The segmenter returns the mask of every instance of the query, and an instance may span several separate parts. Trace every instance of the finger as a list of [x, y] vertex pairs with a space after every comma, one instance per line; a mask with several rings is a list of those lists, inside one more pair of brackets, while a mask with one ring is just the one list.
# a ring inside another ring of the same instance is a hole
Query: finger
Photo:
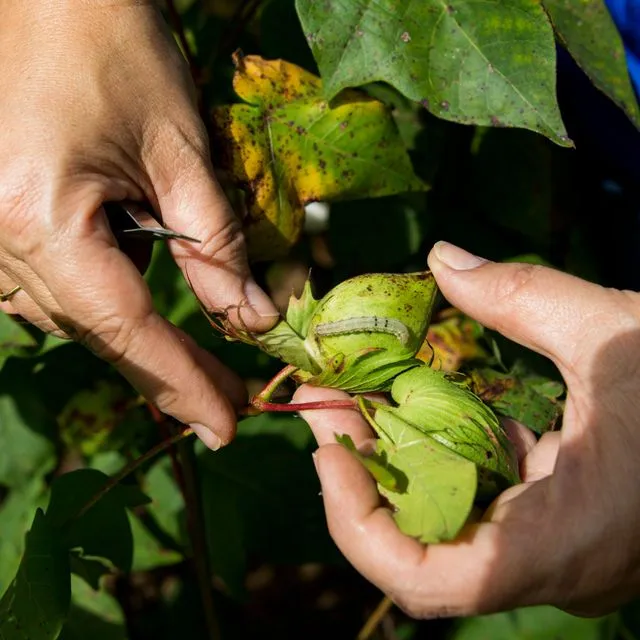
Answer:
[[201, 349], [189, 338], [155, 313], [147, 287], [134, 265], [117, 248], [103, 216], [85, 217], [78, 216], [75, 228], [69, 228], [67, 233], [58, 235], [34, 260], [34, 266], [62, 309], [63, 317], [53, 319], [102, 358], [114, 364], [146, 398], [181, 422], [209, 429], [209, 435], [205, 443], [213, 449], [228, 442], [235, 432], [235, 412], [224, 391], [241, 405], [244, 397], [243, 385], [231, 372]]
[[[505, 515], [499, 526], [492, 522], [466, 526], [455, 542], [424, 545], [400, 532], [389, 510], [382, 505], [373, 480], [369, 474], [345, 448], [335, 444], [328, 444], [319, 448], [315, 455], [315, 463], [320, 479], [329, 530], [338, 547], [357, 570], [386, 593], [409, 614], [416, 617], [431, 617], [469, 615], [494, 611], [519, 601], [525, 604], [535, 603], [540, 596], [538, 584], [539, 572], [544, 571], [545, 564], [540, 558], [533, 572], [530, 566], [531, 551], [536, 549], [535, 522], [527, 522], [515, 516], [507, 523]], [[541, 511], [535, 509], [531, 513], [538, 515]]]
[[532, 431], [514, 419], [502, 417], [500, 421], [516, 451], [518, 461], [521, 463], [527, 455], [536, 445], [537, 441], [535, 436]]
[[[319, 445], [336, 442], [335, 435], [349, 434], [357, 446], [374, 437], [373, 432], [361, 415], [358, 409], [328, 409], [301, 411], [300, 414], [309, 424]], [[326, 388], [314, 387], [310, 385], [303, 385], [295, 392], [292, 402], [305, 402], [350, 399], [349, 395], [344, 392]]]
[[[389, 594], [397, 591], [397, 583], [402, 580], [402, 571], [408, 566], [417, 566], [423, 558], [424, 547], [415, 540], [404, 536], [397, 527], [388, 509], [383, 507], [375, 482], [363, 465], [344, 447], [338, 444], [324, 444], [315, 453], [314, 460], [321, 484], [328, 527], [332, 537], [346, 558], [367, 578]], [[314, 420], [314, 430], [315, 434], [318, 421]]]
[[175, 161], [168, 164], [174, 173], [163, 172], [162, 182], [171, 186], [161, 190], [158, 199], [164, 222], [172, 230], [200, 240], [199, 244], [176, 240], [170, 242], [171, 249], [178, 264], [193, 287], [196, 294], [207, 309], [218, 311], [241, 307], [229, 317], [238, 326], [245, 326], [250, 330], [260, 332], [272, 327], [279, 315], [271, 300], [256, 284], [249, 270], [241, 226], [216, 179], [208, 161], [198, 158], [188, 162], [186, 167], [176, 165]]
[[[303, 412], [321, 446], [313, 456], [320, 480], [329, 529], [334, 540], [345, 556], [364, 576], [377, 585], [404, 609], [414, 616], [466, 615], [495, 610], [505, 603], [509, 597], [522, 597], [521, 589], [528, 589], [526, 601], [533, 601], [538, 595], [528, 582], [534, 579], [533, 572], [519, 572], [530, 552], [526, 544], [529, 537], [504, 531], [503, 536], [493, 523], [467, 527], [455, 543], [425, 546], [400, 532], [389, 510], [383, 506], [374, 481], [366, 469], [343, 447], [334, 443], [334, 433], [349, 433], [356, 442], [372, 435], [364, 421], [355, 411], [326, 409]], [[342, 392], [303, 386], [294, 397], [294, 401], [331, 400], [346, 397]], [[501, 553], [505, 562], [496, 560]]]
[[584, 348], [588, 348], [590, 354], [596, 354], [610, 333], [606, 328], [618, 331], [626, 325], [631, 330], [637, 328], [637, 320], [632, 312], [630, 299], [621, 292], [603, 288], [570, 275], [541, 266], [526, 264], [498, 264], [481, 259], [447, 243], [437, 243], [429, 255], [429, 264], [445, 297], [454, 305], [486, 326], [497, 330], [508, 338], [548, 356], [566, 373], [572, 366], [578, 356], [585, 358]]
[[11, 301], [15, 299], [19, 292], [25, 295], [21, 288], [16, 291], [17, 284], [15, 280], [9, 277], [0, 270], [0, 311], [9, 314], [17, 314], [18, 312]]
[[[29, 277], [13, 278], [0, 270], [0, 292], [7, 293], [15, 290], [18, 280], [21, 287], [5, 301], [0, 302], [0, 311], [13, 315], [18, 315], [42, 331], [63, 338], [69, 337], [51, 319], [34, 299], [34, 296], [42, 295], [45, 288], [41, 280], [30, 271]], [[29, 270], [25, 265], [23, 272]]]
[[555, 468], [561, 441], [561, 436], [560, 432], [548, 432], [541, 437], [537, 444], [528, 454], [521, 463], [521, 473], [523, 482], [531, 482], [539, 480], [552, 474]]

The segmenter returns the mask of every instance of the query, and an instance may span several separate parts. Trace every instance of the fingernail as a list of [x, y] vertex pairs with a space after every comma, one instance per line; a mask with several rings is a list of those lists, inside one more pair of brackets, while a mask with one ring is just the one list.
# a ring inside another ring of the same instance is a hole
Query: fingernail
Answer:
[[270, 298], [267, 295], [257, 284], [253, 279], [249, 279], [245, 284], [244, 289], [244, 293], [249, 304], [260, 317], [267, 318], [277, 317], [280, 315]]
[[473, 269], [489, 262], [489, 261], [468, 252], [452, 244], [443, 241], [439, 241], [434, 245], [433, 250], [438, 260], [439, 260], [451, 269], [464, 271]]
[[211, 429], [201, 424], [195, 423], [190, 425], [192, 429], [203, 443], [211, 450], [216, 451], [222, 447], [222, 441]]
[[313, 452], [312, 454], [312, 458], [314, 465], [315, 469], [316, 467], [316, 472], [318, 472], [318, 467], [317, 452]]

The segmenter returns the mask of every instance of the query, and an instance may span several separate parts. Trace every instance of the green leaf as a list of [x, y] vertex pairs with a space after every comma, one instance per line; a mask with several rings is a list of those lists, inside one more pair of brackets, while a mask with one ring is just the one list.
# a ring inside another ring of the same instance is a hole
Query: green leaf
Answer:
[[439, 0], [425, 0], [421, 2], [382, 0], [375, 2], [368, 0], [321, 1], [297, 0], [297, 8], [305, 33], [321, 72], [326, 94], [330, 98], [346, 87], [357, 86], [375, 81], [385, 81], [441, 118], [467, 124], [520, 127], [540, 132], [561, 145], [570, 146], [557, 104], [555, 89], [555, 48], [553, 32], [541, 4], [535, 0], [516, 0], [486, 4], [465, 0], [449, 3]]
[[392, 117], [386, 106], [363, 93], [352, 91], [344, 93], [330, 105], [324, 98], [319, 78], [295, 65], [280, 60], [268, 61], [256, 56], [236, 57], [235, 91], [247, 103], [217, 108], [214, 113], [214, 144], [218, 150], [222, 168], [230, 172], [229, 178], [245, 192], [247, 213], [246, 230], [250, 254], [256, 259], [270, 259], [284, 254], [297, 239], [301, 231], [305, 204], [319, 200], [331, 201], [380, 196], [426, 189], [426, 185], [415, 176], [409, 159]]
[[563, 411], [563, 403], [557, 399], [564, 393], [564, 386], [559, 382], [540, 376], [534, 376], [521, 365], [516, 365], [506, 374], [488, 368], [476, 369], [470, 372], [472, 390], [499, 414], [515, 419], [537, 433], [541, 434], [554, 428]]
[[170, 458], [166, 456], [156, 462], [145, 475], [143, 483], [144, 493], [152, 500], [147, 509], [161, 530], [178, 544], [185, 545], [187, 542], [183, 516], [185, 508], [184, 498], [174, 476]]
[[1, 533], [0, 538], [0, 593], [4, 593], [13, 579], [20, 564], [20, 560], [24, 551], [25, 537], [31, 525], [37, 507], [41, 507], [46, 501], [45, 485], [41, 476], [34, 476], [30, 481], [11, 490], [2, 503], [0, 510]]
[[[268, 331], [257, 336], [257, 346], [270, 355], [279, 358], [284, 362], [295, 366], [305, 371], [315, 372], [319, 369], [310, 357], [305, 348], [303, 340], [285, 320], [279, 322], [272, 328]], [[253, 336], [249, 339], [255, 343]]]
[[640, 128], [640, 109], [628, 73], [624, 47], [619, 33], [603, 0], [543, 0], [544, 5], [550, 16], [559, 38], [577, 63], [589, 77], [595, 85], [623, 110], [636, 127]]
[[60, 534], [40, 509], [36, 513], [32, 527], [26, 538], [25, 551], [16, 578], [0, 601], [0, 637], [4, 640], [55, 640], [60, 632], [67, 615], [70, 599], [70, 574], [67, 548]]
[[29, 384], [25, 382], [31, 374], [31, 368], [27, 360], [11, 360], [0, 370], [0, 443], [0, 484], [9, 487], [19, 487], [35, 476], [43, 476], [52, 470], [56, 463], [55, 448], [53, 441], [55, 430], [55, 422], [39, 396], [30, 389]]
[[76, 448], [86, 456], [90, 456], [103, 448], [115, 429], [122, 421], [127, 411], [135, 405], [137, 399], [117, 381], [99, 380], [93, 388], [78, 390], [67, 403], [58, 417], [61, 439], [70, 448]]
[[335, 435], [336, 441], [347, 448], [371, 474], [381, 487], [389, 491], [396, 492], [402, 492], [406, 490], [407, 480], [405, 474], [399, 474], [397, 470], [390, 466], [384, 451], [380, 455], [377, 451], [367, 457], [359, 452], [349, 434]]
[[0, 313], [0, 369], [8, 357], [15, 355], [26, 355], [30, 348], [37, 347], [37, 342], [29, 332], [22, 326], [16, 322], [8, 314]]
[[80, 518], [75, 517], [80, 510], [103, 486], [108, 479], [106, 475], [94, 469], [83, 469], [59, 476], [53, 483], [47, 515], [55, 526], [64, 527], [66, 545], [71, 549], [81, 549], [84, 556], [106, 559], [117, 567], [125, 571], [130, 569], [133, 556], [133, 540], [130, 526], [125, 508], [132, 508], [148, 502], [148, 498], [136, 487], [119, 484], [107, 493]]
[[473, 462], [479, 469], [478, 498], [491, 499], [501, 490], [519, 482], [518, 462], [513, 446], [507, 437], [493, 411], [466, 387], [462, 376], [440, 372], [423, 365], [401, 375], [394, 381], [391, 392], [398, 407], [380, 406], [376, 414], [391, 413], [405, 421], [452, 451]]
[[93, 558], [83, 555], [81, 550], [72, 550], [70, 554], [70, 567], [72, 574], [83, 580], [90, 587], [94, 590], [100, 589], [100, 582], [103, 577], [114, 571], [114, 566], [110, 562], [103, 558]]
[[576, 617], [550, 606], [540, 606], [528, 608], [518, 609], [510, 612], [465, 619], [458, 622], [455, 631], [449, 636], [449, 640], [484, 640], [489, 637], [493, 640], [571, 640], [613, 640], [616, 636], [616, 615], [589, 619]]
[[92, 590], [81, 578], [71, 575], [72, 601], [68, 617], [61, 634], [59, 640], [109, 640], [127, 640], [127, 635], [124, 615], [120, 606], [113, 596], [103, 590]]
[[389, 490], [379, 485], [380, 491], [394, 508], [393, 516], [401, 531], [426, 543], [435, 543], [455, 539], [469, 517], [476, 494], [477, 482], [476, 465], [463, 457], [452, 452], [393, 414], [377, 410], [374, 418], [380, 438], [377, 447], [377, 454], [385, 456], [394, 475], [406, 478], [404, 491]]
[[312, 291], [310, 277], [308, 277], [306, 281], [302, 292], [299, 299], [295, 295], [291, 295], [286, 312], [286, 323], [303, 339], [306, 337], [311, 319], [319, 303], [314, 297]]
[[165, 548], [160, 542], [138, 517], [128, 513], [129, 522], [133, 538], [133, 557], [131, 571], [148, 571], [158, 567], [170, 565], [180, 562], [184, 559], [183, 555], [172, 549]]

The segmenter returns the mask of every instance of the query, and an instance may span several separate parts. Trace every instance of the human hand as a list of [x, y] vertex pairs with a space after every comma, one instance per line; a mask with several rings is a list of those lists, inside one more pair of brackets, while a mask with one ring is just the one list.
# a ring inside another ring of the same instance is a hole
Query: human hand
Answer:
[[146, 398], [180, 421], [192, 425], [204, 442], [214, 449], [232, 439], [235, 429], [235, 407], [245, 403], [245, 390], [237, 377], [154, 311], [148, 289], [133, 263], [119, 250], [102, 207], [106, 201], [149, 200], [170, 229], [201, 240], [201, 244], [170, 240], [172, 254], [206, 308], [216, 310], [242, 304], [242, 322], [252, 330], [263, 331], [275, 323], [277, 311], [249, 274], [240, 226], [213, 175], [206, 133], [195, 106], [194, 91], [186, 65], [153, 2], [65, 0], [61, 2], [5, 0], [0, 48], [3, 71], [0, 80], [0, 291], [6, 293], [18, 285], [22, 288], [0, 307], [3, 312], [19, 314], [43, 330], [79, 340], [99, 356], [114, 364]]
[[[499, 264], [483, 261], [451, 245], [439, 242], [429, 255], [429, 264], [444, 295], [451, 303], [486, 326], [550, 358], [563, 374], [568, 390], [562, 430], [529, 440], [521, 460], [522, 484], [505, 491], [491, 505], [480, 523], [468, 524], [455, 542], [426, 546], [402, 534], [382, 504], [373, 479], [347, 449], [335, 443], [334, 433], [349, 433], [357, 445], [374, 436], [356, 410], [324, 410], [303, 412], [321, 446], [314, 455], [331, 535], [349, 561], [412, 617], [476, 615], [536, 604], [551, 604], [581, 616], [608, 613], [640, 592], [640, 492], [635, 479], [640, 460], [640, 294], [607, 289], [544, 267], [518, 264]], [[293, 399], [297, 402], [344, 397], [341, 392], [302, 386]]]

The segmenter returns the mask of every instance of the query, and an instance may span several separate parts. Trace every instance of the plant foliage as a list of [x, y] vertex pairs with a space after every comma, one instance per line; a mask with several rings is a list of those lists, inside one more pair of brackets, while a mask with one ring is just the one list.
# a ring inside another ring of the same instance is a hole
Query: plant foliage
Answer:
[[[442, 237], [496, 260], [523, 259], [549, 264], [612, 287], [639, 286], [623, 257], [634, 223], [640, 191], [601, 123], [618, 127], [625, 142], [639, 139], [640, 111], [627, 70], [623, 42], [602, 0], [512, 0], [508, 2], [353, 0], [168, 0], [166, 17], [189, 58], [212, 136], [212, 161], [245, 228], [256, 276], [284, 311], [293, 288], [299, 306], [290, 306], [286, 318], [295, 337], [305, 339], [316, 304], [304, 284], [312, 267], [320, 298], [341, 282], [367, 272], [422, 272], [428, 248]], [[381, 597], [347, 567], [328, 535], [312, 460], [313, 438], [300, 418], [263, 415], [240, 421], [237, 440], [219, 453], [185, 441], [136, 466], [134, 462], [160, 442], [178, 438], [175, 426], [154, 411], [106, 365], [77, 345], [56, 340], [0, 314], [0, 640], [7, 640], [256, 637], [267, 629], [284, 638], [354, 637]], [[556, 370], [545, 360], [500, 338], [443, 304], [434, 315], [426, 339], [408, 358], [447, 372], [450, 380], [466, 380], [459, 393], [477, 394], [495, 413], [521, 420], [539, 434], [562, 427], [563, 387]], [[410, 424], [414, 408], [434, 410], [428, 399], [417, 397], [399, 413], [381, 411], [380, 438], [374, 456], [357, 455], [376, 478], [388, 501], [399, 504], [397, 523], [430, 541], [451, 538], [467, 520], [482, 469]], [[545, 606], [460, 621], [414, 622], [393, 611], [384, 622], [400, 638], [595, 638], [640, 638], [636, 604], [602, 619], [579, 619]], [[165, 247], [159, 246], [146, 276], [158, 310], [259, 390], [279, 368], [275, 358], [249, 345], [228, 343], [211, 329]], [[409, 475], [415, 479], [413, 490], [428, 497], [417, 512], [402, 508], [409, 494], [399, 491]], [[325, 216], [314, 220], [308, 204], [325, 202]], [[441, 500], [456, 501], [457, 508], [440, 512]], [[345, 336], [334, 332], [330, 340], [340, 348]], [[593, 203], [608, 219], [590, 217]]]

